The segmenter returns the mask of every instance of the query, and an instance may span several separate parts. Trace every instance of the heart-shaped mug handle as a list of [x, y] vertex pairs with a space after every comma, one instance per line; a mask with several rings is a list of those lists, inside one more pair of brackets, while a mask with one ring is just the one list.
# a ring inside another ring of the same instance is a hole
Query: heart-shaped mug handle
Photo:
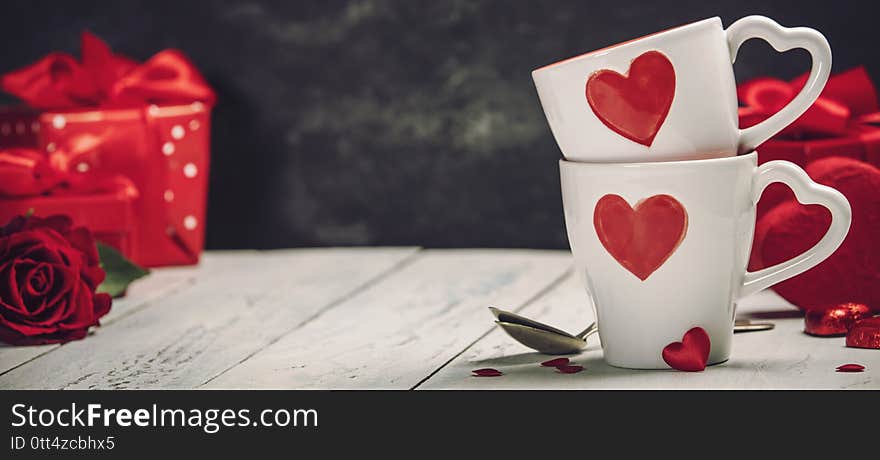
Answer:
[[805, 49], [811, 55], [812, 65], [809, 76], [800, 93], [778, 112], [757, 125], [740, 130], [738, 154], [748, 153], [793, 122], [807, 110], [818, 97], [823, 89], [830, 75], [832, 59], [830, 47], [825, 37], [814, 29], [803, 27], [787, 28], [764, 16], [747, 16], [731, 24], [726, 31], [731, 57], [731, 62], [735, 62], [739, 48], [746, 41], [753, 38], [759, 38], [769, 43], [775, 50], [782, 52], [796, 48]]
[[778, 160], [765, 163], [755, 170], [752, 188], [752, 202], [754, 206], [760, 198], [765, 188], [773, 183], [779, 182], [788, 186], [794, 193], [798, 201], [803, 204], [818, 204], [828, 209], [831, 214], [831, 223], [828, 230], [818, 243], [798, 256], [767, 268], [745, 274], [740, 296], [743, 297], [764, 289], [809, 270], [827, 258], [842, 244], [848, 233], [851, 222], [851, 207], [844, 195], [833, 188], [816, 183], [799, 166], [787, 161]]

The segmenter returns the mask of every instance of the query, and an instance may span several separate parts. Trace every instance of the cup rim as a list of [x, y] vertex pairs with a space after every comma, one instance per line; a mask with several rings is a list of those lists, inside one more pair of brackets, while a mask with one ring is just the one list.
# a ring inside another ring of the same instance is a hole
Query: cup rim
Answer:
[[579, 60], [602, 54], [613, 49], [621, 48], [649, 39], [655, 39], [659, 36], [678, 31], [682, 29], [702, 26], [717, 23], [721, 28], [722, 24], [720, 15], [680, 25], [645, 35], [636, 38], [610, 45], [578, 55], [539, 67], [532, 71], [532, 75]]
[[668, 166], [683, 165], [694, 166], [724, 164], [722, 163], [756, 160], [757, 156], [757, 150], [754, 150], [749, 153], [726, 157], [684, 160], [645, 162], [613, 163], [602, 163], [571, 161], [563, 158], [559, 160], [560, 167], [566, 167], [575, 168], [579, 167], [598, 168], [660, 168]]

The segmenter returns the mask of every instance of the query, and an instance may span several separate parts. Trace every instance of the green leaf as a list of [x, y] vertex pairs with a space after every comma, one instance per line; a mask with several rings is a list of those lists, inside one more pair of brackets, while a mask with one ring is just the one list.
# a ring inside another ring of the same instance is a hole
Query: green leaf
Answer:
[[108, 293], [114, 298], [123, 296], [130, 283], [149, 274], [149, 270], [143, 268], [126, 259], [122, 254], [115, 249], [98, 241], [96, 244], [100, 260], [100, 264], [106, 273], [106, 277], [103, 283], [97, 288], [97, 292]]

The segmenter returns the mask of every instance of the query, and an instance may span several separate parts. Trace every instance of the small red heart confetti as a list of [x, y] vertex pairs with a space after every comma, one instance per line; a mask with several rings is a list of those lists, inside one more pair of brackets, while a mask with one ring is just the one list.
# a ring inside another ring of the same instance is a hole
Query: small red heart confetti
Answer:
[[703, 328], [699, 327], [694, 327], [685, 333], [681, 342], [673, 342], [666, 346], [662, 351], [663, 360], [672, 368], [683, 371], [695, 372], [704, 370], [709, 356], [711, 346], [709, 336]]
[[577, 365], [561, 365], [556, 367], [557, 371], [564, 374], [571, 374], [580, 372], [584, 370], [583, 366]]
[[563, 358], [558, 358], [549, 360], [541, 363], [540, 365], [544, 367], [556, 367], [568, 365], [570, 362], [569, 358]]
[[472, 372], [474, 376], [481, 377], [494, 377], [501, 376], [504, 374], [500, 371], [495, 369], [489, 368], [484, 368], [482, 369], [473, 370]]
[[875, 349], [880, 349], [880, 316], [874, 316], [874, 317], [862, 319], [856, 322], [849, 330], [846, 337], [846, 346], [849, 347]]
[[805, 327], [804, 331], [808, 334], [816, 336], [826, 336], [845, 335], [855, 322], [870, 315], [871, 311], [867, 305], [856, 303], [843, 303], [818, 309], [812, 309], [807, 312], [805, 316]]
[[849, 364], [845, 364], [837, 367], [835, 372], [863, 372], [865, 368], [863, 365], [851, 363]]

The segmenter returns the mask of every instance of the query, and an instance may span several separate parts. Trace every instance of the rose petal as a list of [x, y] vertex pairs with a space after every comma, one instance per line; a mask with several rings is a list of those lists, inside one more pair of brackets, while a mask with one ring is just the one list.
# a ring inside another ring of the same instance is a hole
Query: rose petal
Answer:
[[105, 270], [98, 266], [93, 266], [89, 267], [83, 267], [81, 271], [81, 275], [83, 280], [94, 290], [105, 280], [106, 276]]
[[99, 319], [105, 315], [111, 310], [112, 302], [112, 298], [109, 294], [105, 293], [97, 293], [94, 297], [94, 305], [95, 315], [96, 319]]
[[83, 227], [78, 227], [71, 230], [67, 237], [68, 240], [73, 247], [81, 251], [86, 257], [86, 264], [89, 266], [97, 266], [100, 261], [93, 235], [89, 230]]
[[570, 361], [569, 358], [562, 357], [564, 358], [557, 358], [542, 362], [540, 365], [546, 367], [556, 367], [566, 365], [568, 365]]
[[861, 372], [865, 370], [865, 366], [858, 364], [851, 363], [849, 364], [845, 364], [837, 367], [835, 372]]
[[[47, 303], [51, 306], [58, 304], [64, 297], [69, 297], [74, 288], [80, 280], [77, 272], [62, 265], [53, 265], [54, 276], [56, 280], [51, 291], [47, 294], [46, 299]], [[64, 313], [62, 310], [54, 314], [60, 315]]]
[[496, 377], [504, 374], [500, 371], [495, 369], [489, 368], [479, 369], [471, 371], [475, 376], [480, 377]]
[[30, 296], [37, 297], [45, 295], [51, 288], [54, 282], [54, 271], [51, 265], [46, 263], [40, 263], [29, 270], [25, 277], [24, 288]]
[[19, 290], [17, 280], [17, 268], [14, 260], [0, 267], [0, 285], [3, 285], [0, 289], [0, 303], [6, 311], [26, 316], [28, 315], [28, 311], [24, 303]]
[[49, 229], [35, 229], [13, 234], [8, 237], [8, 249], [4, 258], [29, 259], [36, 261], [55, 263], [67, 263], [58, 252], [61, 249], [70, 247], [66, 240], [59, 234]]
[[92, 292], [84, 282], [80, 281], [79, 285], [75, 288], [70, 297], [70, 314], [65, 316], [58, 324], [59, 329], [67, 330], [71, 330], [90, 327], [97, 323], [97, 318], [95, 314], [94, 299]]
[[14, 217], [1, 228], [0, 229], [0, 236], [6, 236], [17, 232], [23, 229], [28, 219], [29, 218], [19, 215]]
[[52, 334], [58, 331], [58, 328], [53, 325], [47, 325], [45, 326], [41, 325], [27, 324], [26, 322], [15, 320], [9, 321], [5, 318], [0, 318], [0, 328], [4, 327], [18, 334], [26, 336], [32, 336]]
[[[23, 291], [21, 294], [23, 301], [29, 311], [27, 317], [28, 320], [37, 319], [42, 318], [45, 314], [46, 309], [49, 305], [46, 297], [55, 286], [55, 278], [53, 265], [40, 263], [29, 272], [23, 287], [19, 284], [19, 289]], [[33, 285], [34, 278], [40, 279], [42, 276], [42, 291], [36, 291]], [[16, 269], [21, 270], [21, 264]]]
[[42, 245], [38, 242], [35, 242], [30, 246], [23, 244], [16, 245], [7, 257], [10, 259], [21, 260], [28, 260], [44, 262], [54, 264], [62, 264], [66, 263], [62, 258], [54, 246]]
[[32, 332], [21, 333], [14, 330], [7, 329], [0, 324], [0, 341], [15, 345], [36, 345], [62, 343], [68, 342], [74, 340], [79, 340], [87, 336], [88, 329], [83, 329], [68, 331]]
[[580, 372], [584, 370], [584, 367], [579, 365], [562, 365], [556, 367], [557, 371], [561, 373], [567, 374], [571, 374]]
[[27, 221], [25, 229], [46, 228], [53, 230], [62, 235], [67, 234], [70, 230], [73, 224], [72, 220], [69, 216], [63, 215], [51, 215], [44, 218], [33, 216]]

